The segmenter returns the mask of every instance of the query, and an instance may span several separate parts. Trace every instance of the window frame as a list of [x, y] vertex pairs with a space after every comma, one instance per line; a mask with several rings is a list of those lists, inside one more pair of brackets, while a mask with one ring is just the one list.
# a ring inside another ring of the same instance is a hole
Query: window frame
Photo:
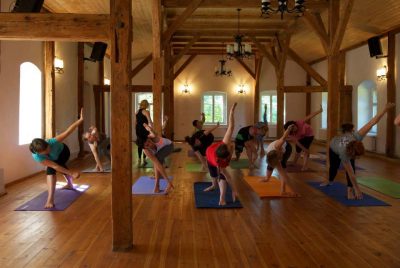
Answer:
[[[264, 96], [268, 96], [270, 97], [270, 101], [268, 105], [269, 110], [270, 114], [270, 118], [268, 118], [268, 112], [267, 115], [267, 121], [269, 126], [276, 126], [277, 124], [277, 119], [276, 122], [272, 122], [273, 110], [273, 104], [272, 106], [273, 101], [272, 100], [275, 96], [277, 101], [277, 92], [272, 90], [267, 90], [265, 91], [261, 91], [260, 93], [260, 97], [259, 108], [260, 106], [259, 113], [259, 121], [262, 122], [263, 120], [263, 112], [264, 112], [263, 108], [262, 97]], [[277, 112], [277, 107], [276, 109], [276, 120], [278, 115]]]
[[207, 96], [212, 96], [213, 101], [213, 105], [212, 103], [213, 110], [212, 114], [213, 114], [212, 122], [207, 122], [207, 116], [206, 118], [206, 122], [205, 120], [204, 125], [209, 125], [207, 126], [215, 125], [218, 123], [217, 121], [214, 121], [214, 110], [215, 106], [214, 99], [215, 96], [222, 96], [223, 100], [223, 122], [219, 122], [220, 123], [221, 126], [226, 126], [227, 124], [227, 93], [222, 91], [207, 91], [202, 94], [201, 103], [201, 111], [203, 114], [204, 110], [204, 97]]
[[[149, 102], [150, 108], [149, 106], [150, 116], [152, 120], [153, 122], [154, 120], [154, 115], [151, 111], [150, 107], [153, 107], [153, 111], [154, 111], [153, 100], [154, 102], [153, 96], [154, 98], [153, 92], [135, 92], [134, 97], [135, 101], [134, 106], [135, 104], [135, 113], [138, 111], [140, 103], [138, 100], [140, 95], [145, 94], [151, 94], [152, 96], [153, 101], [151, 102]], [[161, 104], [161, 118], [165, 117], [164, 116], [164, 93], [162, 93]]]

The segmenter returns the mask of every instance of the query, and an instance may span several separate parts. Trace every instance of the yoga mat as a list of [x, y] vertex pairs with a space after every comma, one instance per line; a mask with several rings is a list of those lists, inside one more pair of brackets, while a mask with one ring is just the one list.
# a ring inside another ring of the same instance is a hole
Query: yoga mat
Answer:
[[239, 159], [238, 161], [232, 160], [230, 162], [230, 167], [233, 169], [245, 169], [249, 168], [249, 160], [247, 159]]
[[394, 198], [400, 198], [400, 183], [395, 182], [381, 177], [367, 176], [369, 177], [357, 177], [357, 182], [367, 187], [384, 194]]
[[310, 186], [320, 191], [344, 205], [347, 206], [390, 206], [390, 205], [367, 194], [363, 193], [363, 199], [359, 200], [347, 200], [347, 186], [339, 182], [334, 182], [334, 184], [329, 186], [319, 186], [321, 182], [307, 182]]
[[74, 190], [69, 190], [57, 188], [63, 186], [57, 185], [54, 198], [55, 207], [47, 209], [43, 208], [46, 203], [48, 195], [47, 191], [43, 192], [39, 195], [15, 209], [15, 211], [63, 211], [68, 207], [90, 187], [90, 185], [74, 185]]
[[[281, 184], [279, 180], [276, 177], [272, 176], [268, 182], [262, 182], [259, 180], [264, 178], [266, 177], [256, 176], [244, 176], [244, 179], [247, 183], [252, 189], [258, 195], [260, 199], [262, 198], [279, 197], [290, 197], [288, 196], [282, 196], [280, 188]], [[287, 184], [286, 186], [286, 191], [289, 192], [293, 193], [293, 191]]]
[[83, 173], [110, 173], [111, 171], [111, 166], [108, 164], [103, 166], [104, 170], [103, 172], [97, 171], [95, 167], [88, 168], [81, 171]]
[[219, 201], [219, 197], [220, 193], [218, 188], [212, 191], [204, 192], [203, 190], [213, 184], [210, 182], [195, 182], [194, 185], [195, 202], [196, 208], [216, 208], [220, 209], [229, 208], [242, 208], [242, 205], [238, 199], [233, 204], [232, 199], [232, 195], [230, 187], [228, 185], [226, 196], [226, 200], [227, 204], [224, 206], [218, 206]]
[[[147, 157], [147, 164], [144, 166], [140, 165], [142, 166], [139, 166], [139, 168], [154, 168], [154, 166], [153, 162], [149, 159]], [[165, 168], [165, 164], [168, 168], [170, 165], [170, 160], [168, 156], [165, 160], [164, 166]]]
[[201, 163], [186, 163], [185, 167], [186, 171], [191, 172], [207, 172], [208, 170], [203, 171], [202, 168], [202, 167]]
[[[167, 184], [167, 180], [163, 179], [160, 180], [160, 190], [162, 190], [158, 193], [153, 193], [155, 183], [155, 179], [151, 178], [147, 176], [141, 176], [132, 186], [132, 194], [137, 195], [163, 195], [167, 194], [165, 191]], [[172, 176], [168, 178], [172, 179]]]
[[[326, 160], [324, 159], [311, 159], [314, 161], [320, 164], [325, 165], [326, 165]], [[356, 165], [356, 170], [364, 171], [367, 170], [363, 168]], [[340, 165], [339, 170], [344, 170], [344, 169], [342, 165]]]
[[301, 173], [312, 172], [316, 172], [316, 170], [309, 168], [305, 171], [302, 171], [301, 168], [303, 167], [299, 166], [295, 166], [289, 165], [285, 168], [286, 172], [291, 173]]

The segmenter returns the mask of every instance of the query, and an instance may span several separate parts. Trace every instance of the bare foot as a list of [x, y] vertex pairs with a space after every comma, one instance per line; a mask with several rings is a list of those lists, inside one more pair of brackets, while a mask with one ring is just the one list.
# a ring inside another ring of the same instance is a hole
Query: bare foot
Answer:
[[205, 192], [212, 191], [216, 189], [216, 186], [212, 185], [208, 187], [203, 190]]
[[165, 192], [168, 193], [172, 190], [170, 189], [173, 189], [175, 187], [170, 183], [168, 183], [167, 188], [166, 186]]
[[66, 190], [74, 190], [74, 189], [73, 185], [67, 184], [66, 185], [61, 188], [61, 189]]
[[270, 180], [270, 176], [268, 179], [267, 177], [265, 178], [259, 179], [260, 182], [268, 182]]
[[225, 206], [226, 205], [226, 201], [224, 200], [220, 200], [219, 203], [220, 206]]
[[160, 188], [159, 187], [155, 187], [153, 191], [155, 193], [160, 193]]
[[355, 196], [352, 188], [348, 188], [347, 191], [347, 199], [352, 200], [356, 199], [355, 198]]
[[236, 202], [237, 196], [236, 192], [233, 192], [232, 190], [232, 201], [235, 202]]
[[319, 185], [319, 186], [323, 187], [328, 186], [333, 184], [334, 183], [327, 180], [323, 182]]
[[54, 202], [47, 201], [44, 207], [45, 208], [53, 208], [54, 206]]

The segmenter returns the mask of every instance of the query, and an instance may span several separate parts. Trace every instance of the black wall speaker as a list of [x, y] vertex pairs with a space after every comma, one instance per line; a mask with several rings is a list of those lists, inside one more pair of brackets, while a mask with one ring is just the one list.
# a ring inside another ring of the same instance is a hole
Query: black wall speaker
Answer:
[[382, 49], [380, 39], [379, 37], [374, 37], [369, 39], [368, 40], [368, 45], [370, 56], [371, 57], [382, 55]]
[[25, 13], [40, 12], [43, 4], [44, 0], [17, 0], [12, 11], [13, 12]]
[[95, 42], [93, 48], [92, 47], [92, 52], [90, 58], [91, 59], [95, 61], [103, 61], [107, 47], [107, 43], [99, 42]]

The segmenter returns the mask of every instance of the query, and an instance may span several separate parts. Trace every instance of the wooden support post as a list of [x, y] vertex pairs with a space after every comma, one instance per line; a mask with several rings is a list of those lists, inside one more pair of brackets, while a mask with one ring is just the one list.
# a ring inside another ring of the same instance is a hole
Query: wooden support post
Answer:
[[[312, 93], [308, 92], [306, 94], [306, 115], [309, 115], [311, 112], [311, 94]], [[307, 86], [311, 86], [311, 77], [308, 73], [306, 76], [306, 84]]]
[[131, 190], [132, 182], [132, 154], [131, 133], [132, 129], [131, 118], [131, 94], [129, 88], [131, 81], [130, 77], [131, 65], [132, 25], [132, 1], [120, 0], [110, 0], [111, 28], [111, 117], [112, 157], [112, 206], [113, 250], [118, 251], [130, 250], [133, 246], [132, 219], [132, 194]]
[[260, 105], [260, 87], [259, 89], [261, 72], [263, 57], [261, 56], [255, 58], [255, 80], [254, 99], [254, 115], [253, 119], [254, 123], [258, 122], [259, 121]]
[[154, 128], [157, 133], [162, 133], [161, 119], [162, 97], [161, 93], [162, 83], [161, 55], [161, 0], [152, 0], [152, 13], [153, 45], [153, 106], [153, 116]]
[[351, 88], [350, 86], [351, 90], [345, 90], [346, 86], [345, 85], [345, 75], [346, 69], [345, 71], [346, 61], [346, 52], [340, 52], [339, 57], [339, 86], [340, 84], [339, 90], [340, 88], [339, 97], [339, 125], [346, 122], [352, 122], [352, 86]]
[[[395, 82], [396, 66], [395, 62], [396, 56], [396, 38], [395, 33], [391, 31], [388, 34], [388, 57], [387, 64], [388, 62], [387, 85], [387, 102], [396, 103], [396, 86]], [[386, 155], [390, 157], [394, 157], [396, 141], [396, 135], [394, 123], [395, 115], [395, 109], [392, 109], [387, 112], [387, 121], [386, 144]]]
[[171, 46], [170, 42], [166, 42], [164, 46], [164, 90], [165, 88], [164, 95], [164, 116], [168, 116], [169, 119], [168, 124], [165, 130], [165, 134], [168, 138], [172, 138], [173, 126], [171, 126], [171, 120], [173, 123], [173, 116], [172, 112], [173, 108], [173, 88], [171, 88], [171, 80], [173, 80], [173, 65], [171, 51]]
[[[100, 121], [100, 125], [97, 126], [102, 133], [105, 133], [105, 116], [104, 97], [104, 91], [102, 91], [100, 92], [99, 101], [99, 109], [100, 115], [99, 117]], [[104, 61], [99, 61], [98, 64], [98, 81], [99, 85], [104, 85]]]
[[44, 137], [47, 139], [54, 137], [56, 133], [55, 130], [55, 76], [54, 67], [55, 47], [55, 43], [51, 41], [45, 41], [44, 44], [44, 71], [45, 69], [44, 76], [45, 76], [44, 81], [44, 86], [45, 90], [44, 95], [45, 110], [44, 117], [45, 126]]
[[[80, 110], [83, 108], [84, 104], [84, 43], [82, 42], [78, 42], [78, 56], [77, 54], [78, 59], [77, 86], [77, 103], [78, 115], [80, 114]], [[83, 157], [84, 155], [84, 144], [82, 139], [82, 135], [84, 131], [84, 125], [82, 124], [78, 126], [78, 136], [79, 150], [78, 157]]]

